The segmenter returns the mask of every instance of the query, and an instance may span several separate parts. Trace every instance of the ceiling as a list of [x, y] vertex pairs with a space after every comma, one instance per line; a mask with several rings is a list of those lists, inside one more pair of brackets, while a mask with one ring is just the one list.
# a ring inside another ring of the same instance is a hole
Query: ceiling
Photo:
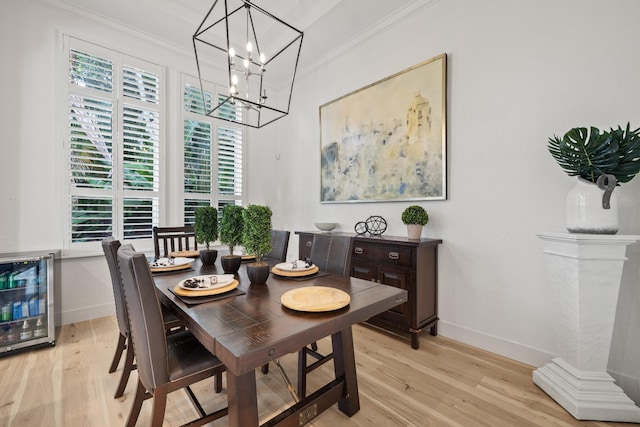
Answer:
[[[266, 10], [304, 33], [303, 46], [299, 64], [302, 70], [341, 45], [348, 42], [382, 21], [398, 15], [403, 15], [416, 7], [420, 7], [433, 1], [415, 0], [253, 0], [254, 4]], [[66, 8], [99, 15], [103, 19], [112, 21], [143, 32], [150, 36], [192, 50], [192, 36], [213, 4], [214, 0], [43, 0], [50, 3], [61, 5]], [[221, 0], [217, 7], [223, 4]]]

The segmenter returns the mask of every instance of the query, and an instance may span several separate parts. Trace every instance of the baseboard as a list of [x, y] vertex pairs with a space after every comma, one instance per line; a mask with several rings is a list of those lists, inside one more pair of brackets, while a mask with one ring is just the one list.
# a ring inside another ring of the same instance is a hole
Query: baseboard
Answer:
[[636, 403], [636, 405], [640, 406], [640, 378], [626, 374], [615, 371], [608, 371], [611, 376], [615, 379], [617, 385], [619, 386], [624, 390], [626, 395]]
[[540, 367], [552, 360], [556, 355], [515, 342], [507, 340], [463, 327], [440, 320], [438, 323], [438, 334], [485, 350], [535, 367]]
[[105, 304], [82, 308], [80, 309], [64, 311], [60, 313], [60, 326], [84, 321], [107, 316], [114, 315], [115, 313], [115, 307], [113, 303], [109, 304]]

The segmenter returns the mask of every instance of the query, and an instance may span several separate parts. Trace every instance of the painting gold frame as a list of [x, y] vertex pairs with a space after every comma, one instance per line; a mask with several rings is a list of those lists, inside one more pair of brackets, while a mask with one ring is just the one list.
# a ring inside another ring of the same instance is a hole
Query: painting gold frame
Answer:
[[447, 196], [446, 116], [447, 72], [446, 54], [442, 54], [350, 93], [319, 107], [320, 120], [321, 176], [321, 203], [405, 201], [422, 200], [445, 200]]

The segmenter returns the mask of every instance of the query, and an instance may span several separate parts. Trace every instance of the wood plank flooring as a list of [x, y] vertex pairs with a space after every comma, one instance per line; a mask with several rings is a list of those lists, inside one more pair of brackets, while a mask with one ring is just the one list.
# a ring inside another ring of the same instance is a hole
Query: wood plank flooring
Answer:
[[[532, 367], [442, 337], [422, 336], [420, 350], [412, 350], [408, 342], [371, 328], [357, 325], [354, 329], [361, 411], [349, 419], [334, 406], [307, 425], [316, 427], [369, 426], [487, 426], [496, 427], [533, 426], [630, 427], [631, 423], [578, 422], [536, 386], [531, 379]], [[55, 426], [64, 427], [87, 426], [123, 426], [128, 415], [138, 375], [133, 372], [123, 398], [113, 399], [122, 366], [113, 374], [107, 373], [118, 336], [115, 317], [107, 317], [61, 327], [56, 346], [0, 358], [0, 426]], [[262, 422], [293, 401], [276, 367], [271, 363], [270, 372], [266, 376], [257, 371], [260, 415]], [[164, 426], [176, 426], [195, 418], [196, 413], [184, 392], [178, 391], [169, 396]], [[226, 406], [226, 393], [213, 393], [213, 380], [205, 380], [193, 388], [205, 407], [210, 410]], [[309, 378], [310, 392], [328, 379], [334, 366], [329, 363], [311, 374]], [[297, 360], [295, 354], [280, 359], [290, 378], [295, 382]], [[152, 402], [146, 401], [137, 425], [148, 426]], [[326, 339], [318, 342], [321, 352], [330, 350], [330, 341]], [[227, 420], [223, 418], [209, 426], [225, 426]]]

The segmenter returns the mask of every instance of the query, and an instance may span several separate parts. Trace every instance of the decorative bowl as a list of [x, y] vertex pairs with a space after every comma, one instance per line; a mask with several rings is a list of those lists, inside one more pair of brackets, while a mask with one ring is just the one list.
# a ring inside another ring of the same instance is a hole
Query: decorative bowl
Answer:
[[328, 222], [317, 222], [313, 224], [320, 230], [324, 232], [329, 232], [336, 228], [337, 224], [338, 223]]

